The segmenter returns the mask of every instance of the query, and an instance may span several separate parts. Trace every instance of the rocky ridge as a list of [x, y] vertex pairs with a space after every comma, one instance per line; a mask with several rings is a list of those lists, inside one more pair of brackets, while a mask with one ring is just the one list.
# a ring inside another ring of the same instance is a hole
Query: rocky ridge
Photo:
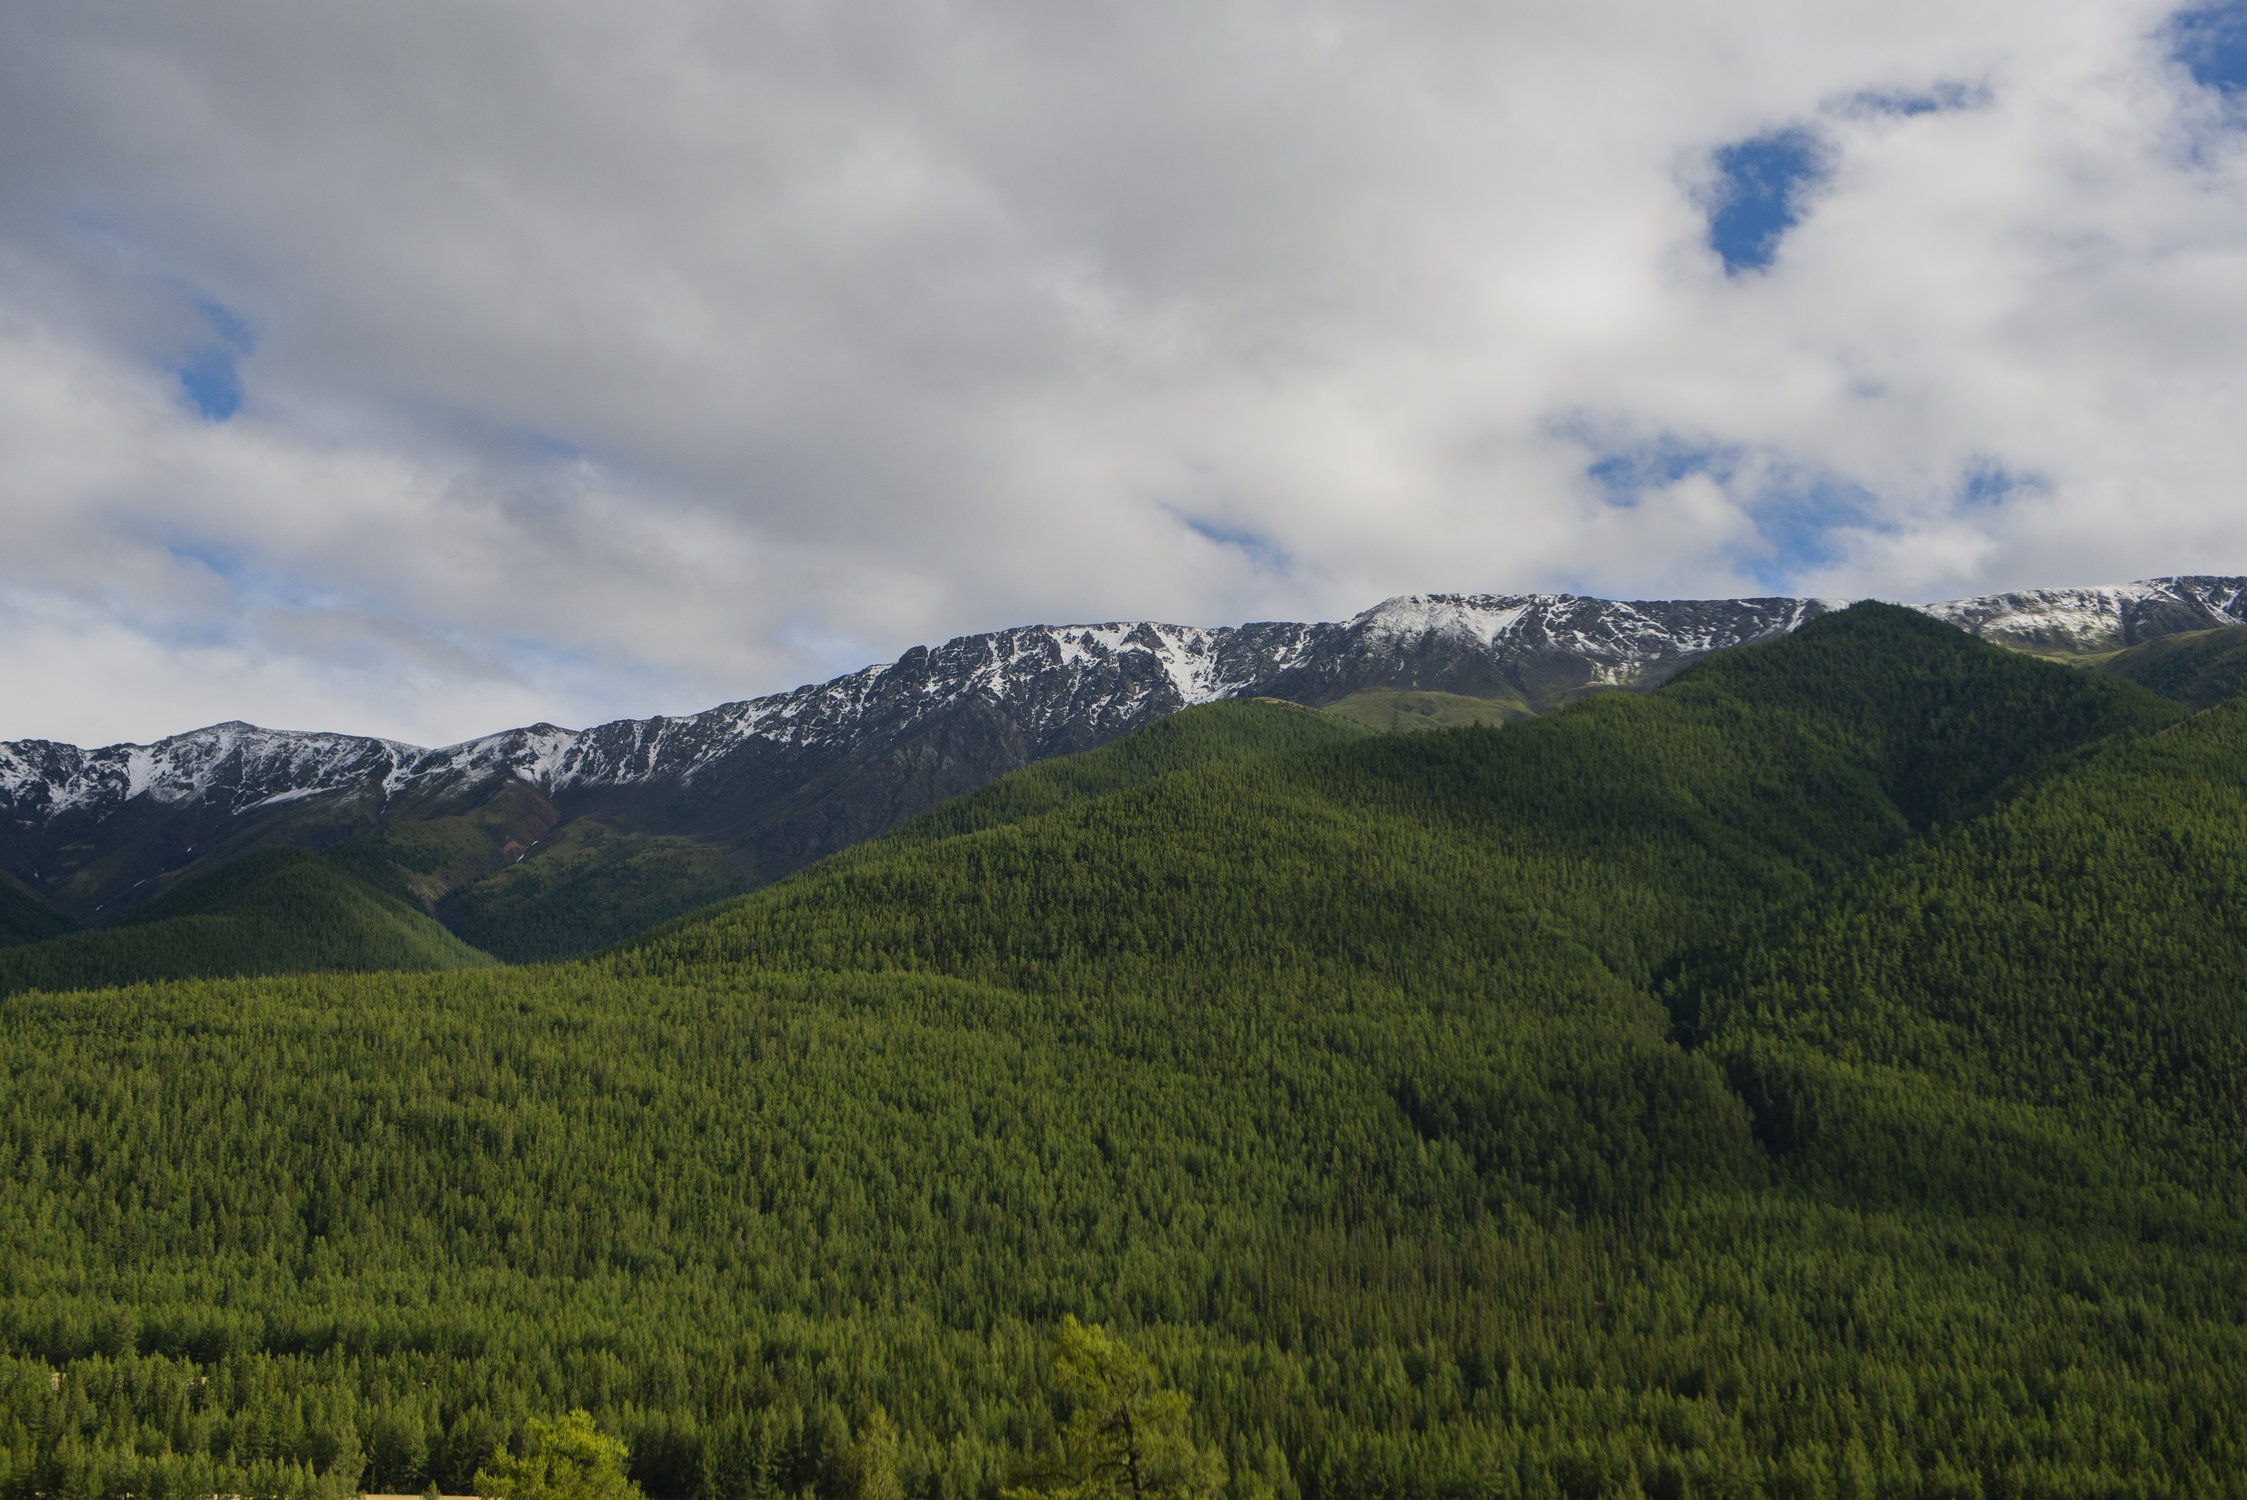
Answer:
[[[1187, 705], [1252, 694], [1320, 705], [1369, 688], [1407, 688], [1519, 699], [1541, 708], [1593, 688], [1653, 685], [1708, 652], [1776, 637], [1837, 606], [1838, 601], [1784, 598], [1629, 603], [1561, 595], [1427, 594], [1392, 598], [1345, 621], [1201, 628], [1141, 622], [1023, 627], [959, 638], [830, 680], [681, 717], [622, 720], [574, 732], [544, 723], [431, 750], [376, 738], [220, 724], [149, 744], [85, 749], [44, 741], [0, 742], [0, 868], [85, 910], [182, 870], [255, 823], [262, 839], [319, 844], [377, 826], [409, 805], [420, 815], [467, 806], [510, 783], [551, 799], [557, 821], [584, 814], [633, 831], [693, 836], [728, 847], [745, 879], [772, 878], [1026, 763], [1097, 746]], [[1923, 606], [1928, 612], [1981, 636], [2028, 649], [2081, 653], [2247, 620], [2247, 577], [2174, 577], [2101, 588], [2026, 591]], [[115, 853], [117, 826], [131, 829], [130, 851]]]

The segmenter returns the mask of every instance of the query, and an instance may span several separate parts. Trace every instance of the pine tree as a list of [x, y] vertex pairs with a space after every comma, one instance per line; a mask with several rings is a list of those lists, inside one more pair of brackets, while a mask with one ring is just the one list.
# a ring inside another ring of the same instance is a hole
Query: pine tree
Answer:
[[1216, 1449], [1197, 1446], [1188, 1427], [1189, 1401], [1183, 1393], [1159, 1386], [1148, 1362], [1098, 1325], [1085, 1325], [1066, 1317], [1058, 1336], [1054, 1360], [1056, 1384], [1074, 1401], [1074, 1410], [1059, 1436], [1059, 1447], [1027, 1485], [1001, 1492], [1009, 1500], [1197, 1500], [1218, 1495], [1225, 1485], [1225, 1466]]
[[886, 1410], [877, 1407], [848, 1451], [844, 1466], [844, 1477], [852, 1500], [904, 1500], [905, 1491], [899, 1474], [900, 1442], [898, 1433]]

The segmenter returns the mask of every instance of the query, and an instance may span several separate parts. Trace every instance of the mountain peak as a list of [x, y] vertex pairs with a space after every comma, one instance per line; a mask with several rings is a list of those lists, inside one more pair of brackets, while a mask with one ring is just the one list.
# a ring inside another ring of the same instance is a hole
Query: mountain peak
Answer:
[[1549, 594], [1515, 595], [1435, 593], [1394, 596], [1351, 618], [1351, 627], [1395, 639], [1445, 633], [1492, 644], [1534, 607], [1552, 607], [1570, 600], [1574, 596]]

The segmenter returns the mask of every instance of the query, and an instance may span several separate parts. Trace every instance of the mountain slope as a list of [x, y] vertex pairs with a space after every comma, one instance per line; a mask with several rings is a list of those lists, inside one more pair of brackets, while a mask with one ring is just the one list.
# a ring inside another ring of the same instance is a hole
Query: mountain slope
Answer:
[[50, 910], [32, 893], [11, 877], [0, 873], [0, 947], [36, 941], [58, 935], [68, 930], [69, 924]]
[[463, 940], [508, 962], [538, 962], [580, 955], [637, 933], [684, 912], [740, 893], [744, 882], [730, 870], [722, 849], [697, 840], [616, 831], [599, 819], [588, 817], [567, 822], [529, 857], [453, 889], [435, 905], [435, 914]]
[[2167, 636], [2123, 651], [2101, 663], [2101, 670], [2137, 682], [2200, 710], [2247, 690], [2247, 625]]
[[179, 886], [121, 926], [74, 933], [0, 950], [0, 995], [28, 989], [60, 990], [198, 977], [321, 971], [453, 969], [490, 964], [491, 958], [464, 943], [424, 913], [401, 899], [372, 890], [319, 856], [291, 848], [249, 853], [216, 872]]

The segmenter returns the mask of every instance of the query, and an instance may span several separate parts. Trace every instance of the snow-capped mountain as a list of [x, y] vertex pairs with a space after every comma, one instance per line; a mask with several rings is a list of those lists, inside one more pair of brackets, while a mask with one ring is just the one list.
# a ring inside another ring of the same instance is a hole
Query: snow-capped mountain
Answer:
[[1270, 696], [1321, 703], [1365, 687], [1410, 686], [1478, 695], [1516, 691], [1536, 702], [1585, 685], [1628, 684], [1667, 672], [1708, 651], [1782, 634], [1832, 605], [1818, 601], [1768, 600], [1628, 604], [1563, 596], [1427, 595], [1391, 599], [1344, 622], [1207, 628], [1148, 623], [1024, 627], [960, 638], [827, 682], [682, 717], [619, 721], [574, 734], [547, 726], [504, 733], [424, 755], [396, 772], [395, 782], [507, 768], [547, 790], [693, 782], [752, 742], [799, 753], [893, 741], [942, 716], [974, 711], [1022, 748], [1024, 762], [1097, 745], [1180, 708], [1234, 696]]
[[[1653, 685], [1705, 653], [1786, 634], [1839, 602], [1807, 599], [1622, 602], [1563, 595], [1428, 595], [1392, 598], [1346, 621], [1207, 628], [1144, 623], [1025, 627], [958, 638], [819, 684], [684, 716], [618, 721], [579, 731], [537, 724], [434, 750], [366, 737], [219, 725], [153, 743], [87, 750], [43, 741], [0, 742], [0, 867], [63, 905], [94, 912], [245, 838], [319, 844], [401, 817], [458, 811], [509, 785], [550, 804], [536, 828], [585, 814], [630, 831], [687, 834], [726, 846], [747, 878], [772, 878], [1036, 759], [1092, 748], [1188, 705], [1251, 694], [1322, 705], [1365, 689], [1412, 688], [1549, 705], [1590, 687]], [[2012, 646], [2084, 652], [2247, 619], [2247, 578], [2177, 577], [2102, 588], [2031, 591], [1924, 606], [1931, 614]]]
[[2191, 576], [2165, 578], [2097, 588], [2031, 590], [1922, 606], [1927, 613], [2000, 644], [2034, 650], [2073, 652], [2109, 651], [2161, 636], [2247, 621], [2247, 577]]
[[111, 809], [140, 797], [162, 804], [218, 800], [238, 814], [265, 804], [358, 790], [425, 752], [396, 742], [329, 733], [273, 731], [233, 720], [168, 738], [149, 745], [118, 745], [90, 751], [48, 741], [0, 742], [0, 805], [22, 818]]

